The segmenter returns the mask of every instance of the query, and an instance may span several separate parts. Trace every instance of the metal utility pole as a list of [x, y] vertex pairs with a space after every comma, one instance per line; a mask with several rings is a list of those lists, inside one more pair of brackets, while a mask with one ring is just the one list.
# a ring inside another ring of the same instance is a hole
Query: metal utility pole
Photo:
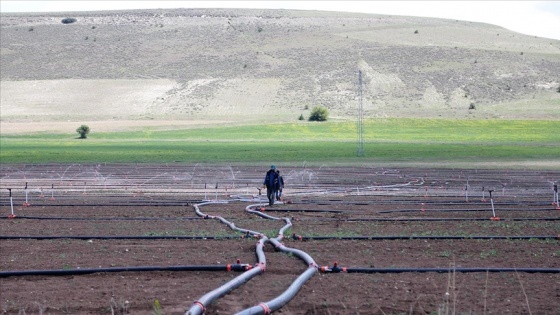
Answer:
[[359, 98], [358, 111], [357, 132], [358, 136], [357, 145], [357, 156], [364, 156], [365, 152], [364, 151], [364, 141], [363, 118], [363, 95], [362, 82], [363, 84], [362, 76], [362, 72], [360, 69], [358, 72], [358, 94]]

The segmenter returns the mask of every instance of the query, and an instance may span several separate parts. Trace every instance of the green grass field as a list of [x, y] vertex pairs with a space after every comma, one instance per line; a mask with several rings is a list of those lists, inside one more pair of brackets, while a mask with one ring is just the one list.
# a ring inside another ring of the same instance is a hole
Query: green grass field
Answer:
[[348, 164], [363, 163], [417, 163], [435, 166], [444, 164], [485, 162], [492, 163], [533, 162], [537, 164], [541, 162], [560, 164], [560, 128], [557, 121], [410, 119], [380, 119], [367, 121], [364, 125], [365, 142], [365, 156], [357, 157], [357, 131], [355, 122], [329, 122], [317, 123], [301, 122], [290, 124], [209, 128], [159, 131], [147, 129], [138, 132], [96, 133], [94, 128], [86, 140], [77, 139], [78, 134], [38, 134], [0, 137], [0, 163], [110, 163], [114, 162], [163, 163], [169, 162], [248, 163], [269, 161], [289, 163], [307, 162], [311, 164], [330, 163]]

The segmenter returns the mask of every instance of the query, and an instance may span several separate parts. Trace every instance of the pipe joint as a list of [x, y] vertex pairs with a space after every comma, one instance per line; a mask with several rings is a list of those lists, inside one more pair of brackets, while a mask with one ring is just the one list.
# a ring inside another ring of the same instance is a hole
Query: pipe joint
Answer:
[[263, 314], [266, 315], [271, 314], [271, 310], [265, 303], [261, 303], [257, 306], [259, 306], [263, 308]]
[[194, 301], [193, 304], [193, 306], [197, 306], [201, 308], [203, 314], [204, 312], [205, 314], [206, 309], [204, 305], [203, 303], [202, 305], [202, 303], [198, 301]]
[[266, 264], [264, 263], [257, 263], [251, 268], [257, 268], [257, 267], [261, 269], [262, 272], [265, 272], [266, 270]]

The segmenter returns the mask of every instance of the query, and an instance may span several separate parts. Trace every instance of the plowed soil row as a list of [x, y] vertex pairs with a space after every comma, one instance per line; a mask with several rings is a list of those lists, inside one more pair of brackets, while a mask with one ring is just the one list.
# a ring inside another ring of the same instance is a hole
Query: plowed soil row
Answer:
[[[494, 272], [465, 273], [455, 272], [454, 268], [560, 268], [559, 232], [560, 212], [551, 202], [550, 189], [541, 191], [533, 185], [546, 175], [535, 173], [534, 178], [511, 177], [516, 192], [495, 193], [493, 200], [498, 221], [489, 220], [493, 215], [490, 200], [482, 200], [482, 196], [473, 196], [467, 201], [458, 184], [448, 189], [454, 193], [437, 194], [426, 185], [413, 189], [392, 192], [361, 188], [361, 192], [301, 194], [287, 190], [283, 204], [262, 207], [262, 212], [273, 216], [290, 218], [293, 225], [283, 241], [285, 245], [305, 251], [321, 266], [333, 266], [335, 261], [344, 268], [444, 268], [442, 273], [405, 272], [401, 273], [318, 273], [303, 286], [294, 299], [279, 310], [280, 314], [551, 314], [560, 314], [560, 273]], [[254, 265], [256, 238], [231, 230], [219, 221], [197, 217], [193, 205], [211, 195], [164, 192], [137, 194], [102, 191], [59, 191], [56, 197], [32, 195], [30, 206], [23, 206], [21, 194], [16, 198], [14, 206], [16, 218], [8, 219], [11, 208], [6, 194], [2, 194], [0, 261], [1, 271], [105, 268], [145, 266], [223, 265], [239, 262]], [[237, 276], [236, 272], [153, 271], [149, 272], [103, 272], [84, 275], [60, 276], [14, 276], [0, 278], [1, 313], [9, 314], [183, 314], [198, 298]], [[209, 306], [205, 314], [231, 314], [272, 299], [282, 293], [308, 266], [296, 257], [278, 252], [269, 243], [265, 248], [267, 262], [266, 271]], [[259, 195], [240, 196], [220, 192], [218, 199], [227, 202], [199, 207], [206, 214], [224, 217], [239, 227], [258, 231], [274, 238], [285, 222], [266, 219], [244, 211], [249, 204], [266, 204]], [[471, 239], [475, 236], [549, 236], [543, 239]], [[466, 239], [415, 239], [424, 236], [462, 236]], [[384, 236], [409, 236], [411, 239], [380, 239]], [[435, 170], [414, 170], [436, 177]], [[370, 235], [371, 239], [354, 240], [347, 238]], [[319, 240], [315, 238], [329, 236], [335, 239]], [[530, 183], [525, 194], [523, 182]], [[197, 239], [181, 238], [188, 236], [205, 237]], [[41, 239], [41, 235], [61, 238]]]

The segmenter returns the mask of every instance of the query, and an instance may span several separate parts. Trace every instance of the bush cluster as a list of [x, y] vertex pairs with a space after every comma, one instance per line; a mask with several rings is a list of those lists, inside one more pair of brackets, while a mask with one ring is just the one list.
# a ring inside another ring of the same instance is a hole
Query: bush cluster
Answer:
[[75, 18], [65, 18], [60, 21], [64, 24], [70, 24], [75, 22], [78, 20]]
[[329, 112], [328, 114], [328, 109], [322, 106], [315, 106], [312, 110], [311, 112], [308, 120], [311, 121], [326, 121], [328, 118]]

